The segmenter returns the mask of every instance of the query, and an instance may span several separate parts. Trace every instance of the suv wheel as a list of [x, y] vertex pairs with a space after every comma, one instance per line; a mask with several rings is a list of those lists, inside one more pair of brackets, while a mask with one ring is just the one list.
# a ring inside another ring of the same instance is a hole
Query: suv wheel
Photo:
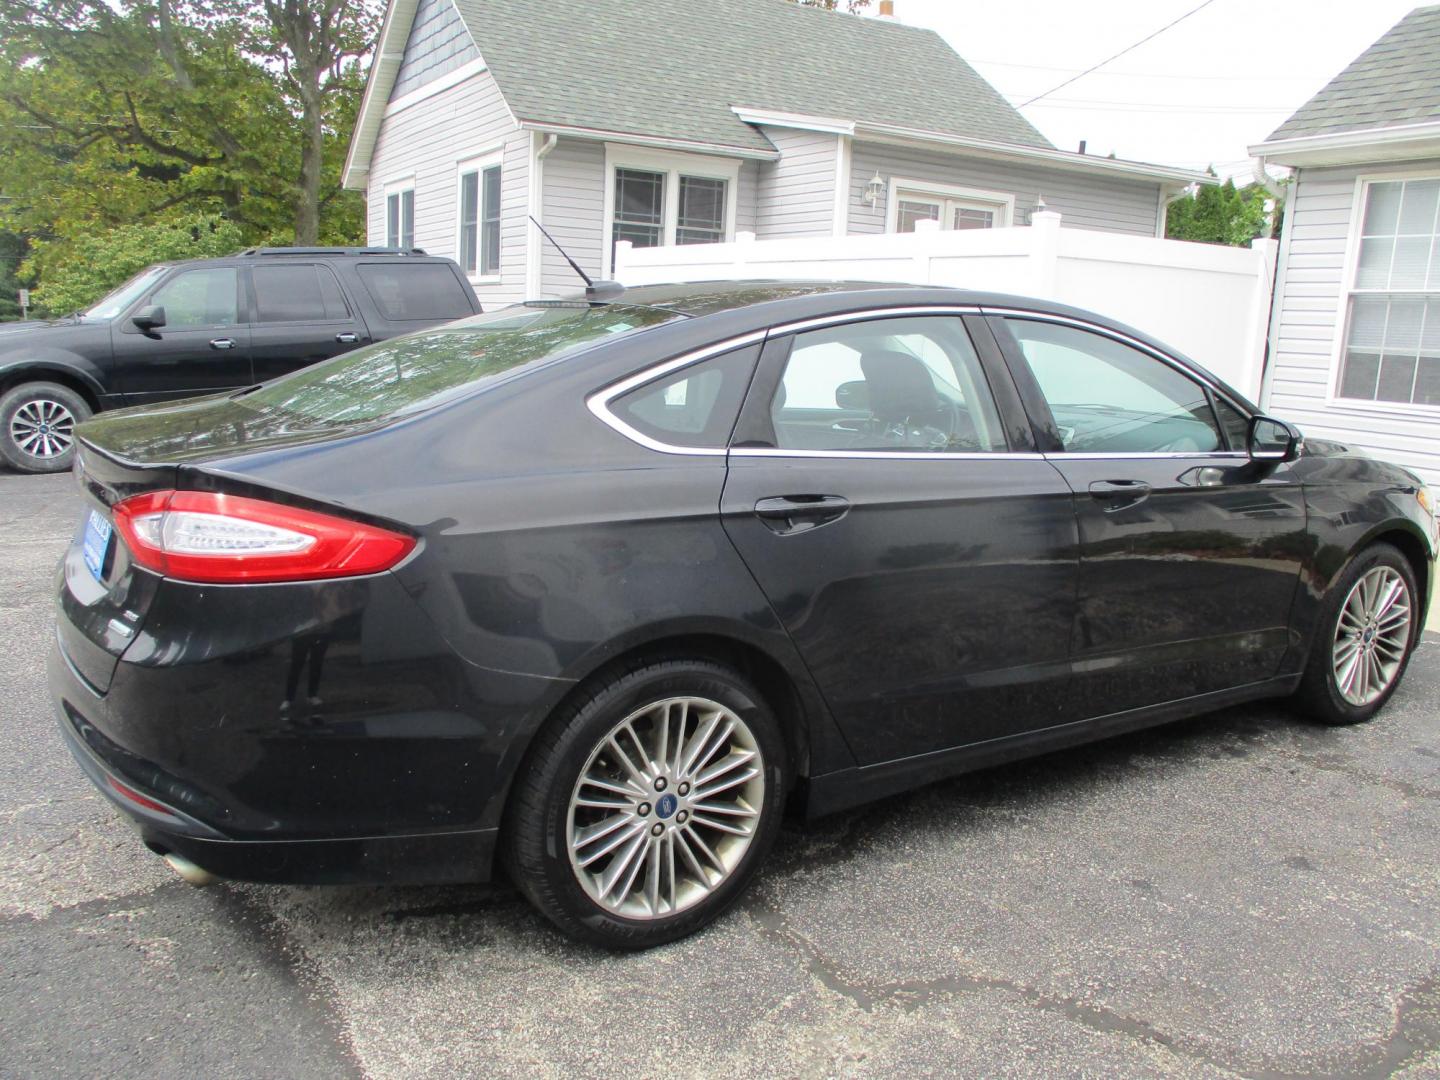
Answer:
[[655, 663], [600, 684], [561, 714], [537, 739], [526, 772], [517, 780], [507, 819], [504, 855], [511, 877], [537, 908], [570, 935], [608, 948], [642, 948], [677, 939], [713, 921], [739, 897], [778, 832], [785, 791], [785, 749], [775, 718], [756, 690], [738, 673], [706, 660]]
[[1417, 606], [1418, 592], [1412, 568], [1402, 552], [1387, 543], [1377, 543], [1358, 553], [1333, 584], [1324, 605], [1297, 700], [1311, 718], [1332, 726], [1359, 723], [1373, 717], [1396, 691], [1422, 627]]
[[0, 456], [15, 469], [28, 473], [58, 472], [70, 468], [75, 452], [74, 427], [93, 413], [81, 395], [63, 385], [45, 382], [29, 382], [15, 387], [0, 398]]

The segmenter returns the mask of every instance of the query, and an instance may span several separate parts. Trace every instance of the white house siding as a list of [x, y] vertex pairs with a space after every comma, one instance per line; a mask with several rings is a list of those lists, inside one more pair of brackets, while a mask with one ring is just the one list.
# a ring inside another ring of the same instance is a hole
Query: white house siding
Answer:
[[[852, 151], [848, 233], [869, 234], [885, 232], [889, 179], [894, 177], [1013, 195], [1015, 199], [1014, 224], [1024, 225], [1041, 195], [1048, 209], [1062, 213], [1066, 226], [1155, 237], [1161, 186], [1156, 182], [1080, 173], [888, 144], [855, 141]], [[887, 187], [887, 194], [872, 208], [864, 190], [878, 172]]]
[[1294, 422], [1310, 435], [1349, 443], [1420, 473], [1430, 484], [1440, 484], [1440, 416], [1432, 409], [1391, 405], [1376, 408], [1362, 402], [1329, 400], [1339, 361], [1338, 340], [1344, 331], [1346, 262], [1358, 178], [1421, 172], [1440, 177], [1440, 160], [1389, 166], [1351, 166], [1299, 170], [1288, 202], [1272, 338], [1272, 360], [1262, 404], [1277, 416]]
[[757, 178], [755, 231], [761, 240], [831, 235], [834, 210], [834, 193], [838, 139], [835, 134], [764, 126], [763, 132], [782, 154], [779, 160], [760, 163]]
[[478, 58], [479, 54], [474, 42], [454, 6], [452, 0], [420, 0], [415, 15], [391, 96], [394, 100]]
[[386, 187], [413, 177], [415, 193], [415, 244], [430, 253], [454, 258], [458, 257], [458, 162], [502, 148], [502, 226], [500, 283], [476, 284], [477, 295], [485, 307], [522, 300], [525, 291], [526, 219], [528, 193], [529, 135], [518, 131], [488, 71], [479, 72], [458, 84], [416, 101], [384, 119], [371, 162], [367, 194], [369, 242], [383, 245], [386, 238]]

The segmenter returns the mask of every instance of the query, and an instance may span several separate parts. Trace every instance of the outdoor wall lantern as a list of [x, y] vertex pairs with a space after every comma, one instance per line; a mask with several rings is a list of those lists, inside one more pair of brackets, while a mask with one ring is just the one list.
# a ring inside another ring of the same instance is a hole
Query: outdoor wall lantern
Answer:
[[1047, 207], [1042, 195], [1037, 197], [1037, 202], [1027, 216], [1027, 224], [1034, 224], [1035, 215], [1045, 212]]
[[886, 184], [877, 169], [876, 175], [867, 183], [865, 190], [865, 196], [874, 210], [885, 196]]

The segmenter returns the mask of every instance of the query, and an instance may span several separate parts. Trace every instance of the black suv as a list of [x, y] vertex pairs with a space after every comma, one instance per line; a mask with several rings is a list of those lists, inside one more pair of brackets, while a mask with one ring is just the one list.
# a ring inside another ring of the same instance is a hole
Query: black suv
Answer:
[[147, 268], [84, 312], [57, 321], [15, 323], [0, 328], [0, 458], [23, 472], [52, 472], [69, 468], [74, 450], [73, 425], [100, 410], [218, 392], [255, 384], [367, 344], [481, 312], [475, 293], [454, 261], [413, 249], [369, 248], [257, 248], [226, 258], [157, 265]]

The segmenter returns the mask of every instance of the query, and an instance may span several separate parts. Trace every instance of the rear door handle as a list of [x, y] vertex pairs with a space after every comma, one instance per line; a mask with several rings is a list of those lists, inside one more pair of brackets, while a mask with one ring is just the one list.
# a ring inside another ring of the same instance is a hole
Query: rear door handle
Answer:
[[209, 343], [211, 348], [219, 350], [228, 350], [234, 348], [236, 344], [235, 340], [231, 338], [218, 338], [212, 339]]
[[1132, 479], [1094, 481], [1088, 486], [1092, 497], [1106, 504], [1103, 509], [1107, 511], [1111, 511], [1134, 505], [1146, 499], [1152, 491], [1150, 485], [1143, 481]]
[[339, 343], [349, 344], [358, 342], [359, 338], [357, 333], [352, 332], [340, 332], [335, 334], [335, 341]]
[[768, 528], [782, 536], [808, 531], [843, 518], [850, 508], [849, 500], [839, 496], [819, 495], [789, 495], [759, 499], [755, 505], [755, 513]]

